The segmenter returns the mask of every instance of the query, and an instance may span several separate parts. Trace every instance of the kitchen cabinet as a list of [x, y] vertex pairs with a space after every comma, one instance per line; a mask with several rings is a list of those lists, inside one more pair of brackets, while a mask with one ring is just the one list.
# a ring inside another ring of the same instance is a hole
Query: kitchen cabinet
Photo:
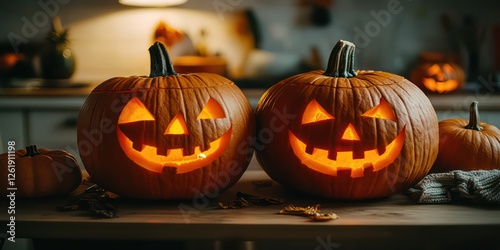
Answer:
[[0, 138], [1, 142], [0, 147], [1, 151], [4, 152], [8, 141], [15, 141], [17, 150], [32, 144], [36, 144], [40, 147], [52, 149], [63, 149], [75, 155], [79, 160], [76, 143], [76, 124], [79, 111], [91, 89], [89, 88], [64, 89], [0, 89]]
[[0, 152], [4, 152], [4, 148], [7, 148], [7, 141], [25, 142], [25, 135], [23, 127], [26, 123], [24, 113], [13, 110], [4, 110], [0, 112], [0, 140], [3, 144], [0, 144]]
[[59, 148], [63, 149], [67, 147], [76, 147], [76, 129], [78, 113], [78, 110], [61, 111], [43, 110], [27, 112], [28, 114], [27, 120], [28, 122], [27, 134], [29, 135], [29, 140], [37, 144], [46, 145], [45, 147], [54, 148]]

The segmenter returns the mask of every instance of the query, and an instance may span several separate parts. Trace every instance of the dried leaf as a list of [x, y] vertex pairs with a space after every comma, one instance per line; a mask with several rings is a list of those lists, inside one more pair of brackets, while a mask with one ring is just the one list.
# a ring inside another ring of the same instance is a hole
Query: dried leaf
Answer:
[[317, 204], [313, 206], [301, 207], [290, 204], [279, 211], [278, 214], [291, 215], [303, 216], [308, 217], [316, 221], [324, 221], [329, 220], [338, 219], [338, 216], [334, 213], [331, 212], [327, 213], [320, 213], [321, 204]]
[[73, 198], [66, 204], [61, 206], [57, 206], [57, 209], [61, 211], [84, 210], [88, 210], [98, 217], [109, 218], [113, 218], [118, 217], [117, 210], [110, 202], [114, 199], [110, 197], [110, 196], [106, 190], [96, 185], [91, 185], [93, 186], [88, 187], [84, 192]]
[[218, 202], [219, 207], [223, 209], [236, 209], [251, 206], [246, 200], [242, 199], [237, 199], [239, 200], [234, 200], [227, 202]]
[[250, 203], [254, 205], [266, 206], [269, 205], [278, 205], [284, 203], [284, 199], [280, 198], [269, 197], [265, 196], [260, 196], [260, 197], [247, 194], [240, 192], [238, 192], [237, 195], [238, 198], [241, 198], [246, 200]]
[[227, 202], [218, 202], [218, 207], [224, 209], [234, 209], [256, 205], [260, 206], [277, 205], [284, 203], [284, 199], [264, 196], [256, 196], [240, 192], [237, 192], [236, 196], [237, 198], [236, 200], [232, 200]]

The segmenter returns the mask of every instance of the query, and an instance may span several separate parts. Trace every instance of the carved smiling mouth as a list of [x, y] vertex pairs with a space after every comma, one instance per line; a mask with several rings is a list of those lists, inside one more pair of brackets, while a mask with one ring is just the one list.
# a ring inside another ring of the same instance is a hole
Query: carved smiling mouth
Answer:
[[123, 150], [129, 159], [131, 159], [137, 164], [144, 168], [161, 174], [166, 166], [170, 172], [172, 168], [177, 174], [186, 173], [208, 165], [220, 157], [229, 144], [232, 131], [232, 126], [222, 136], [210, 143], [210, 148], [204, 151], [200, 151], [200, 146], [195, 147], [193, 155], [183, 155], [183, 148], [169, 149], [165, 155], [158, 154], [158, 148], [153, 146], [144, 145], [140, 151], [135, 149], [134, 149], [132, 140], [130, 140], [119, 128], [117, 131], [118, 139]]
[[307, 153], [306, 150], [307, 145], [299, 139], [290, 131], [289, 132], [290, 143], [295, 154], [301, 161], [301, 163], [312, 169], [325, 174], [336, 176], [338, 171], [350, 171], [353, 178], [364, 176], [364, 172], [368, 171], [372, 172], [381, 170], [390, 165], [400, 155], [405, 137], [405, 126], [393, 141], [387, 145], [383, 154], [379, 154], [377, 149], [368, 150], [364, 151], [364, 158], [358, 159], [353, 159], [353, 151], [344, 151], [338, 152], [335, 160], [329, 159], [329, 150], [314, 148], [311, 154]]

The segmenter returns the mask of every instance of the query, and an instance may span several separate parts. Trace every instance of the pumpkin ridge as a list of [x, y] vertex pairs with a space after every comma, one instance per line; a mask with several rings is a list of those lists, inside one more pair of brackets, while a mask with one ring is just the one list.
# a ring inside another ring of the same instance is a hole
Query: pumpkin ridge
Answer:
[[[362, 78], [363, 74], [359, 74], [355, 77], [351, 78], [334, 78], [326, 76], [318, 73], [322, 71], [312, 71], [308, 73], [305, 73], [290, 77], [277, 83], [277, 84], [301, 86], [306, 86], [308, 85], [322, 87], [326, 87], [342, 89], [361, 88], [369, 88], [376, 87], [376, 85], [385, 86], [397, 85], [398, 83], [406, 79], [402, 77], [398, 81], [392, 77], [387, 77], [378, 75], [374, 75], [371, 77], [363, 77]], [[338, 82], [340, 79], [351, 80], [355, 80], [358, 85], [360, 81], [361, 82], [367, 82], [371, 85], [355, 86], [339, 86]], [[306, 77], [305, 76], [310, 74], [314, 75], [314, 78], [310, 76]], [[379, 80], [380, 76], [384, 78], [384, 81]], [[330, 79], [332, 80], [321, 81], [324, 79]], [[390, 80], [390, 83], [385, 82]], [[375, 79], [376, 83], [373, 83]], [[396, 75], [390, 74], [392, 76]]]
[[93, 90], [92, 93], [123, 93], [136, 92], [152, 90], [172, 90], [177, 89], [181, 90], [194, 89], [204, 89], [215, 88], [223, 86], [233, 86], [235, 85], [232, 81], [231, 83], [218, 85], [199, 87], [185, 87], [171, 88], [173, 87], [165, 88], [157, 88], [159, 87], [153, 88], [136, 88], [132, 89], [112, 90]]
[[[413, 96], [407, 91], [406, 87], [405, 89], [401, 84], [397, 85], [400, 89], [397, 91], [393, 91], [397, 93], [391, 93], [394, 95], [402, 102], [404, 103], [404, 97], [400, 95], [402, 94], [400, 93], [404, 93], [408, 96]], [[421, 119], [421, 112], [420, 114], [421, 109], [417, 109], [412, 117], [409, 117], [405, 126], [412, 127], [410, 128], [415, 128], [415, 123], [414, 125], [413, 117], [416, 116], [416, 120]], [[409, 130], [411, 134], [407, 135], [407, 136], [405, 140], [409, 140], [410, 137], [413, 142], [415, 142], [416, 138], [416, 137], [413, 129]], [[402, 106], [407, 114], [408, 114], [412, 113], [407, 106], [408, 105], [400, 105], [400, 107]], [[406, 174], [409, 176], [413, 176], [415, 175], [414, 170], [416, 170], [415, 168], [411, 168], [409, 172]], [[401, 153], [400, 157], [400, 161], [406, 160], [407, 161], [409, 159], [405, 159], [404, 154], [402, 154]], [[420, 152], [423, 150], [418, 150], [416, 151]], [[416, 145], [417, 148], [420, 145]], [[408, 180], [411, 182], [414, 180]], [[404, 186], [407, 183], [403, 183]], [[401, 157], [401, 155], [403, 155], [403, 157]], [[396, 115], [398, 118], [397, 114]], [[426, 145], [428, 144], [427, 142]]]
[[[181, 74], [162, 77], [153, 77], [155, 78], [137, 76], [123, 77], [114, 77], [107, 80], [95, 87], [92, 91], [93, 93], [104, 92], [132, 91], [136, 90], [155, 89], [191, 89], [195, 88], [197, 89], [209, 87], [221, 86], [236, 85], [233, 81], [218, 75], [209, 73], [198, 73], [196, 74]], [[143, 82], [154, 78], [158, 83], [154, 85], [161, 85], [169, 79], [173, 79], [174, 76], [180, 87], [164, 86], [154, 86], [150, 83], [146, 86]], [[213, 77], [218, 79], [209, 81], [199, 77], [205, 77], [209, 79]], [[202, 83], [202, 86], [192, 86], [193, 82]], [[136, 86], [138, 83], [142, 83], [141, 86]], [[182, 86], [182, 85], [192, 84], [187, 86]], [[182, 82], [178, 80], [183, 79]]]
[[[421, 150], [413, 150], [419, 152], [423, 152], [424, 155], [415, 159], [425, 159], [436, 158], [434, 157], [428, 157], [433, 151], [429, 150], [425, 148], [419, 148], [423, 146], [421, 145], [425, 145], [432, 144], [428, 141], [430, 140], [432, 141], [433, 139], [428, 137], [426, 132], [424, 136], [425, 141], [422, 143], [418, 143], [414, 144]], [[424, 119], [430, 115], [422, 112], [424, 111], [420, 108], [418, 108], [414, 116], [410, 117], [408, 121], [412, 128], [415, 124], [414, 119], [424, 120], [426, 123], [430, 123], [429, 119]], [[409, 173], [406, 174], [413, 177], [417, 175], [413, 173], [417, 170], [424, 171], [428, 172], [430, 170], [430, 166], [429, 169], [419, 169], [411, 168]], [[412, 96], [409, 90], [401, 85], [399, 85], [400, 89], [405, 92], [408, 96]], [[412, 129], [412, 140], [414, 141], [418, 139], [415, 135]], [[407, 113], [411, 112], [406, 105], [404, 105]], [[415, 180], [410, 180], [404, 184], [415, 182]], [[403, 100], [401, 96], [400, 96], [398, 91], [398, 97]], [[437, 118], [434, 112], [434, 117], [436, 117], [436, 125], [437, 123]], [[426, 165], [432, 166], [432, 162]], [[420, 104], [421, 103], [426, 100], [420, 100]], [[417, 116], [419, 118], [413, 118]], [[421, 162], [422, 165], [425, 162]], [[429, 102], [427, 98], [428, 103]], [[415, 85], [410, 85], [413, 86]]]

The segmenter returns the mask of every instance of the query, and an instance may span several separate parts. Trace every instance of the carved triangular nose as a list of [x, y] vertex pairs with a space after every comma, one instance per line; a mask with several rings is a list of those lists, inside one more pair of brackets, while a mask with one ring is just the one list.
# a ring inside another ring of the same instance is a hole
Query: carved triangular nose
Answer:
[[354, 127], [350, 122], [349, 124], [345, 130], [343, 135], [342, 138], [344, 140], [356, 141], [360, 141], [359, 135], [357, 133]]
[[183, 116], [182, 113], [178, 113], [172, 120], [167, 127], [164, 133], [166, 135], [187, 135], [189, 134], [188, 129]]

